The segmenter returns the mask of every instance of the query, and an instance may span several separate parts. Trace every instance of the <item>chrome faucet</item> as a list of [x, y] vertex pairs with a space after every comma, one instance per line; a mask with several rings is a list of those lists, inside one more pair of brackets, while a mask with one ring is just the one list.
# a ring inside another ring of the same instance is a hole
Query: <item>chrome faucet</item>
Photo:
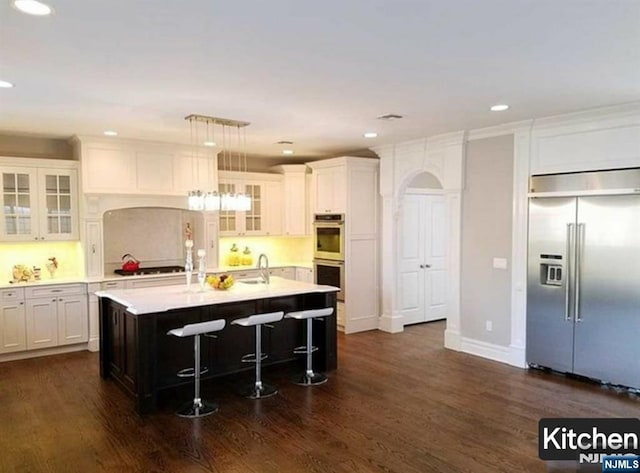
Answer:
[[[263, 253], [259, 255], [257, 267], [260, 271], [261, 276], [265, 284], [269, 284], [270, 282], [269, 266], [268, 259], [267, 255]], [[262, 263], [264, 259], [264, 264]]]

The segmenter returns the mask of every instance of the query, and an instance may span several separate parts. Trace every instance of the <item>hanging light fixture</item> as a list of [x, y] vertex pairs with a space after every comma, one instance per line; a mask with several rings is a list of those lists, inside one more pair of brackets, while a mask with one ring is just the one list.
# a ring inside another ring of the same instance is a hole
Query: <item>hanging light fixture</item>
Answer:
[[[216, 152], [212, 150], [217, 144], [215, 137], [215, 130], [216, 126], [220, 127], [222, 138], [222, 149], [218, 154], [218, 159], [222, 159], [222, 167], [224, 171], [229, 165], [229, 170], [233, 170], [233, 153], [229, 148], [231, 144], [231, 133], [229, 129], [234, 126], [237, 130], [237, 143], [238, 147], [236, 155], [238, 172], [247, 171], [246, 134], [246, 127], [249, 122], [192, 114], [185, 117], [190, 123], [190, 135], [192, 150], [192, 181], [196, 182], [197, 169], [203, 145], [205, 146], [208, 154], [213, 157]], [[188, 206], [190, 210], [207, 211], [247, 211], [251, 209], [251, 197], [241, 193], [221, 192], [217, 190], [203, 191], [199, 189], [188, 191]], [[200, 143], [199, 123], [204, 123], [206, 138], [205, 143]], [[241, 129], [244, 133], [241, 141]]]

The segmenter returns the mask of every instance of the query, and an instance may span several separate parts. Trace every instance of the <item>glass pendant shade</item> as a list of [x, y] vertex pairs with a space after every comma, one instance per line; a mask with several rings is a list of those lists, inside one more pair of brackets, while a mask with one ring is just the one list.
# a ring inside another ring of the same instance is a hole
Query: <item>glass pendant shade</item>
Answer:
[[[201, 144], [207, 148], [209, 153], [214, 156], [212, 149], [216, 142], [215, 137], [215, 125], [221, 125], [223, 148], [219, 155], [222, 155], [223, 169], [224, 171], [224, 163], [228, 160], [230, 169], [236, 168], [232, 162], [232, 152], [227, 150], [227, 137], [230, 133], [226, 128], [235, 127], [238, 131], [238, 147], [246, 149], [246, 131], [244, 135], [244, 143], [241, 144], [240, 129], [249, 126], [248, 122], [192, 114], [184, 118], [190, 122], [192, 154], [192, 176], [196, 182], [197, 162], [200, 156]], [[192, 190], [188, 192], [188, 210], [203, 211], [249, 211], [251, 207], [251, 198], [243, 194], [229, 193], [230, 192], [221, 193], [217, 190], [208, 191]], [[241, 172], [243, 159], [245, 171], [247, 158], [246, 151], [237, 151], [237, 157], [238, 165], [237, 169]], [[206, 141], [200, 144], [198, 129], [198, 123], [204, 123], [206, 128]], [[212, 137], [208, 136], [211, 128], [214, 132]]]

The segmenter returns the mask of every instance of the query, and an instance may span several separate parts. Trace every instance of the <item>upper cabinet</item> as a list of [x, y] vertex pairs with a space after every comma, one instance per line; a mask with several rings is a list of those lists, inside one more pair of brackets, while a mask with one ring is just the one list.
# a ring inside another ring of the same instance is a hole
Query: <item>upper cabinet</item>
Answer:
[[[0, 241], [54, 241], [78, 239], [78, 189], [76, 163], [71, 161], [11, 158], [11, 160], [0, 158], [0, 168], [2, 191], [0, 195], [0, 201], [2, 216], [0, 220]], [[13, 165], [4, 165], [9, 162]]]
[[273, 236], [282, 234], [282, 189], [281, 176], [273, 174], [228, 172], [220, 172], [219, 190], [221, 194], [228, 193], [243, 193], [251, 198], [251, 209], [247, 211], [219, 211], [219, 231], [221, 236]]
[[326, 160], [312, 163], [309, 165], [313, 168], [312, 179], [312, 199], [314, 203], [314, 213], [345, 213], [347, 204], [347, 181], [346, 166], [343, 164], [333, 164], [326, 165], [328, 161], [335, 161], [333, 160]]
[[197, 189], [204, 190], [215, 188], [217, 184], [217, 158], [213, 150], [204, 148], [195, 150], [190, 146], [132, 140], [110, 139], [91, 137], [75, 138], [76, 151], [82, 163], [82, 188], [84, 193], [97, 194], [186, 195], [188, 191]]
[[275, 171], [282, 174], [283, 182], [283, 202], [281, 207], [282, 211], [282, 234], [286, 236], [305, 236], [309, 234], [308, 229], [308, 223], [310, 218], [308, 210], [307, 187], [307, 177], [308, 167], [305, 165], [280, 165], [272, 168]]

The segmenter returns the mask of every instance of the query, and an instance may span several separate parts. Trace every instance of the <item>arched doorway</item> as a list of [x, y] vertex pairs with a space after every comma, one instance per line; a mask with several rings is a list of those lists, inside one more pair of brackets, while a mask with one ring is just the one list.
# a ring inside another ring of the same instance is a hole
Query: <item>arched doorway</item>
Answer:
[[449, 312], [448, 302], [449, 258], [448, 240], [449, 215], [443, 187], [438, 177], [430, 172], [422, 171], [409, 178], [405, 187], [400, 190], [400, 209], [397, 230], [398, 311], [404, 326], [417, 323], [446, 319]]

